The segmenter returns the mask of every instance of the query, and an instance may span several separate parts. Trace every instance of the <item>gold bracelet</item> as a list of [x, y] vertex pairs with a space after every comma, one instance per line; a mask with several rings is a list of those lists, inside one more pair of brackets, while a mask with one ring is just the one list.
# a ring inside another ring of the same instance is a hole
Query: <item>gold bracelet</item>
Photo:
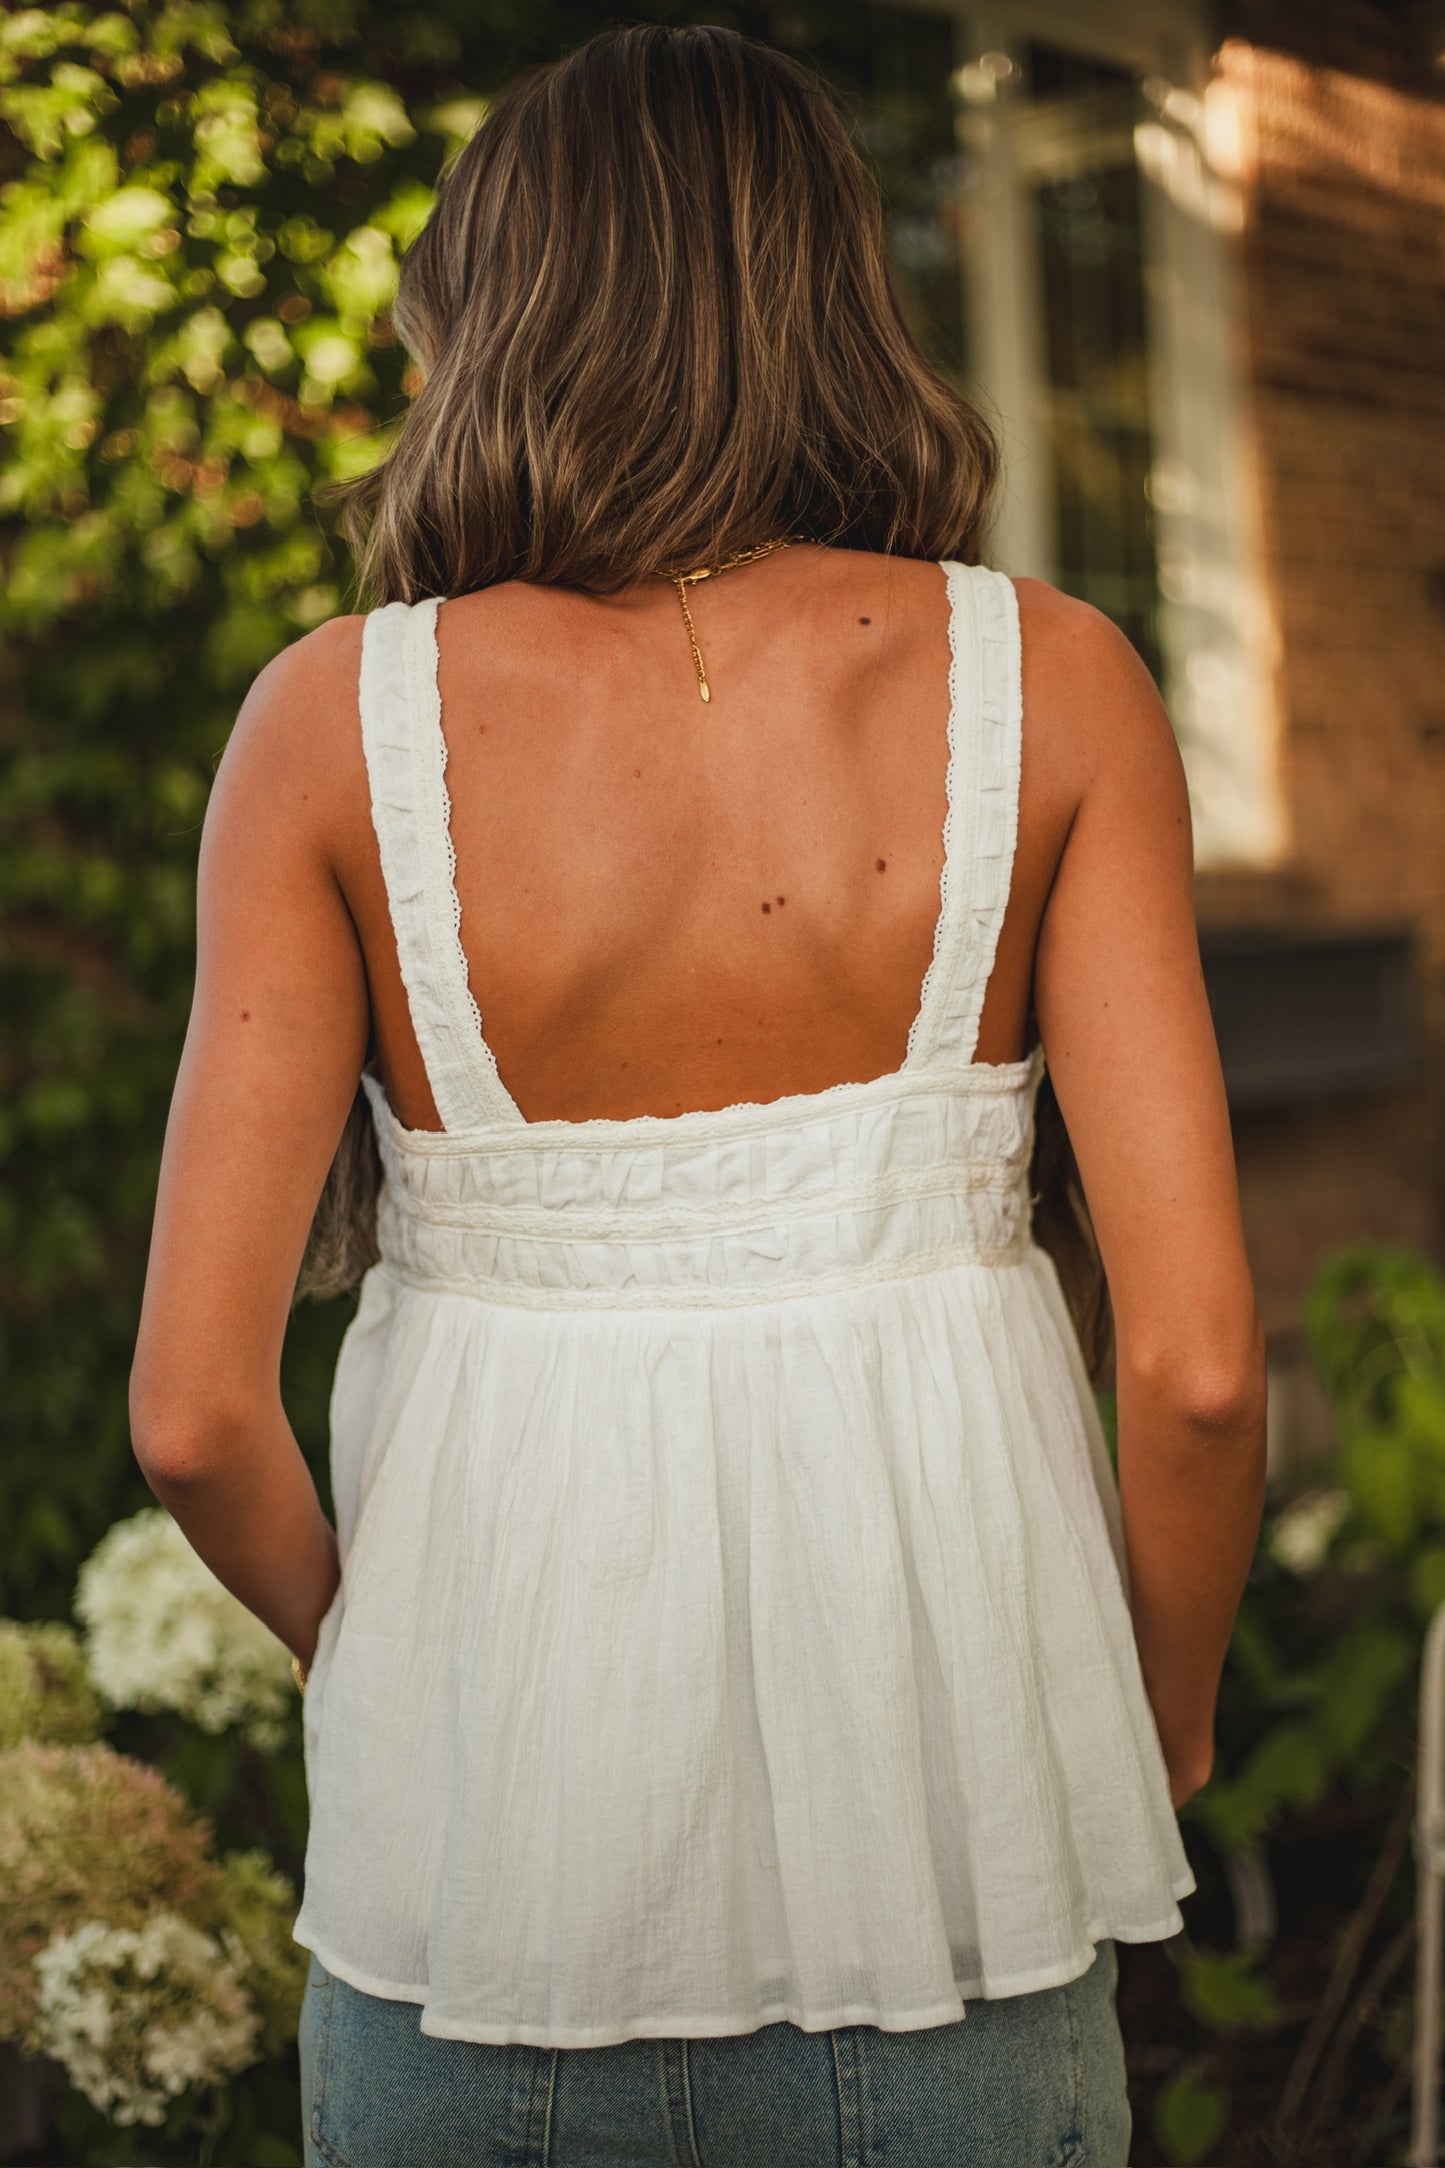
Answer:
[[303, 1664], [298, 1656], [293, 1654], [290, 1661], [290, 1667], [293, 1678], [300, 1693], [304, 1694], [306, 1688], [308, 1673], [308, 1667]]

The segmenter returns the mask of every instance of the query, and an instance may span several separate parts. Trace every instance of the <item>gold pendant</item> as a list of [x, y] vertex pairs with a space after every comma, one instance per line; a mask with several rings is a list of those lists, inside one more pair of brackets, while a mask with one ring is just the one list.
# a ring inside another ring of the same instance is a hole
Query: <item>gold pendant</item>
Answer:
[[686, 594], [686, 586], [711, 577], [736, 565], [755, 561], [806, 537], [799, 535], [780, 538], [752, 549], [737, 553], [717, 566], [706, 566], [683, 572], [664, 570], [660, 576], [667, 578], [676, 588], [696, 668], [700, 698], [705, 703], [710, 703], [710, 689]]

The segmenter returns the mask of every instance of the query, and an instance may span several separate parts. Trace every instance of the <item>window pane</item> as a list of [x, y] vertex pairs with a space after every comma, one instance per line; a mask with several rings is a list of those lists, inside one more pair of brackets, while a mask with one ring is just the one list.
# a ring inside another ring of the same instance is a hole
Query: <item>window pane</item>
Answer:
[[1156, 626], [1157, 592], [1154, 539], [1146, 486], [1151, 462], [1140, 179], [1132, 140], [1141, 98], [1134, 77], [1116, 68], [1036, 43], [1027, 50], [1028, 93], [1018, 109], [1018, 157], [1034, 212], [1044, 313], [1043, 371], [1054, 480], [1059, 585], [1104, 610], [1126, 632], [1157, 677], [1160, 665]]

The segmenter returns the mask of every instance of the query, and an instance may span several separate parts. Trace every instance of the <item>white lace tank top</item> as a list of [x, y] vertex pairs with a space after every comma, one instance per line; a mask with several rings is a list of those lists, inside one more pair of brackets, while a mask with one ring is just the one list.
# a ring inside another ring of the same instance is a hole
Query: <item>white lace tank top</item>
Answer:
[[1177, 1899], [1193, 1889], [1131, 1630], [1117, 1493], [1082, 1359], [1051, 1260], [1031, 1239], [1027, 1178], [1041, 1051], [1001, 1066], [971, 1061], [1015, 854], [1020, 758], [1020, 648], [1015, 590], [1003, 575], [950, 563], [951, 697], [945, 861], [933, 954], [902, 1068], [869, 1081], [672, 1117], [526, 1121], [502, 1084], [470, 992], [459, 929], [436, 667], [436, 599], [376, 609], [364, 623], [360, 710], [377, 834], [407, 997], [443, 1129], [408, 1131], [366, 1075], [384, 1170], [378, 1244], [335, 1374], [330, 1440], [343, 1579], [323, 1624], [304, 1708], [311, 1825], [297, 1940], [356, 1988], [421, 2004], [426, 2035], [568, 2048], [649, 2036], [740, 2034], [770, 2023], [915, 2029], [964, 2017], [967, 1999], [1039, 1990], [1083, 1973], [1099, 1939], [1159, 1940], [1182, 1927]]

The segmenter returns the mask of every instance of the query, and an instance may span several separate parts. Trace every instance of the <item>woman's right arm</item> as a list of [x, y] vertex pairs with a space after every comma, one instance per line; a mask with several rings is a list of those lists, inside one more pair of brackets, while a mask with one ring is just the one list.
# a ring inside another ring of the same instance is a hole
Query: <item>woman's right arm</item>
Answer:
[[1244, 1243], [1226, 1097], [1197, 947], [1189, 802], [1176, 738], [1150, 675], [1126, 639], [1099, 613], [1036, 581], [1020, 581], [1025, 712], [1050, 760], [1067, 762], [1077, 781], [1076, 808], [1041, 924], [1035, 963], [1035, 1008], [1051, 1076], [1077, 1159], [1113, 1301], [1117, 1351], [1118, 1471], [1134, 1631], [1177, 1807], [1210, 1777], [1218, 1681], [1261, 1524], [1265, 1474], [1265, 1371], [1263, 1338]]

